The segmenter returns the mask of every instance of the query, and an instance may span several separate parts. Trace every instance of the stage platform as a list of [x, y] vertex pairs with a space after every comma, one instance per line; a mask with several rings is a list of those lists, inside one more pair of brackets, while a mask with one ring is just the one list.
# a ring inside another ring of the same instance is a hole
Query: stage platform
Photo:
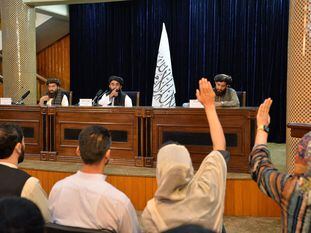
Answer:
[[[260, 192], [255, 182], [253, 181], [248, 173], [228, 173], [227, 180], [225, 206], [225, 215], [230, 216], [242, 216], [265, 217], [280, 217], [280, 208], [270, 199]], [[136, 209], [140, 211], [144, 209], [148, 200], [152, 198], [157, 187], [155, 176], [155, 168], [151, 168], [130, 166], [108, 165], [105, 169], [104, 173], [108, 176], [107, 181], [125, 193], [131, 200]], [[81, 163], [64, 162], [38, 161], [34, 160], [25, 160], [19, 167], [40, 180], [42, 185], [42, 186], [48, 194], [55, 183], [60, 180], [74, 173], [81, 168]], [[277, 147], [282, 153], [282, 148]]]

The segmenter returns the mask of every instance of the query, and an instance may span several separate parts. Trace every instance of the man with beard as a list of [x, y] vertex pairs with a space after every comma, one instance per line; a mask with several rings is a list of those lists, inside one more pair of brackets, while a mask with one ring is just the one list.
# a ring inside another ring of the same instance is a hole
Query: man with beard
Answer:
[[48, 90], [47, 94], [41, 97], [39, 103], [40, 106], [44, 106], [45, 105], [50, 106], [55, 105], [68, 106], [69, 104], [67, 93], [64, 89], [60, 88], [60, 80], [55, 78], [49, 78], [46, 83]]
[[214, 77], [215, 85], [214, 91], [216, 95], [215, 96], [215, 104], [216, 106], [233, 107], [239, 107], [240, 105], [238, 97], [235, 90], [229, 87], [232, 82], [232, 77], [228, 75], [224, 74], [219, 74]]
[[122, 91], [122, 86], [123, 88], [124, 81], [122, 77], [114, 76], [110, 76], [108, 81], [109, 85], [109, 89], [104, 93], [100, 99], [99, 98], [98, 104], [104, 106], [119, 106], [132, 107], [132, 102], [131, 98]]
[[46, 221], [49, 221], [50, 215], [49, 216], [47, 197], [45, 192], [42, 188], [38, 179], [30, 176], [30, 175], [23, 171], [18, 169], [18, 163], [21, 163], [24, 159], [25, 146], [23, 133], [21, 128], [17, 125], [5, 123], [0, 125], [0, 197], [15, 196], [23, 197], [28, 199], [34, 202], [38, 206], [42, 213]]

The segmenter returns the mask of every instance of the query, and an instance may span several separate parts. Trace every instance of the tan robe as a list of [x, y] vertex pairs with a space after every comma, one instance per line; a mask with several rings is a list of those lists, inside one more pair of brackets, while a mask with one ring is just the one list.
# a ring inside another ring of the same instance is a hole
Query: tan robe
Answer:
[[149, 201], [142, 215], [142, 223], [144, 232], [149, 233], [161, 232], [183, 224], [197, 224], [217, 232], [221, 232], [223, 223], [224, 200], [225, 194], [227, 168], [225, 160], [220, 152], [216, 151], [212, 151], [204, 160], [195, 175], [193, 175], [193, 169], [189, 153], [184, 146], [174, 144], [170, 144], [160, 149], [158, 154], [157, 163], [157, 175], [158, 188], [153, 199]]

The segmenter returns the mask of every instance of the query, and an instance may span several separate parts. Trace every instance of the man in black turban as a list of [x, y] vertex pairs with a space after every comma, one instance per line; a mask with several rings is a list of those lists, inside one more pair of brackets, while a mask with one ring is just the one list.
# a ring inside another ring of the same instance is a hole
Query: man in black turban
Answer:
[[239, 107], [240, 105], [238, 97], [235, 90], [229, 87], [232, 82], [232, 77], [228, 75], [224, 74], [219, 74], [214, 77], [215, 85], [214, 91], [216, 95], [215, 96], [215, 104], [216, 106], [235, 107]]
[[104, 106], [119, 106], [132, 107], [132, 102], [131, 98], [122, 91], [122, 88], [124, 84], [124, 81], [122, 77], [116, 76], [110, 76], [108, 80], [109, 86], [108, 90], [104, 93], [100, 99], [99, 98], [98, 104]]

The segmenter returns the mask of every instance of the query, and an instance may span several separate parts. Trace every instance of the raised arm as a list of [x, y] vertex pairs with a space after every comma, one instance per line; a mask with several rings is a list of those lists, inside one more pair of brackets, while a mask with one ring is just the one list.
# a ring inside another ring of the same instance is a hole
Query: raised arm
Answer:
[[197, 98], [201, 103], [204, 107], [207, 118], [209, 124], [211, 137], [213, 145], [213, 150], [226, 150], [226, 143], [222, 127], [219, 120], [216, 112], [215, 103], [215, 94], [210, 83], [207, 79], [203, 78], [199, 81], [199, 89], [196, 90], [196, 96]]
[[270, 123], [270, 119], [269, 112], [272, 102], [271, 98], [267, 98], [269, 99], [265, 99], [265, 100], [260, 106], [257, 113], [257, 131], [255, 141], [255, 145], [262, 144], [266, 144], [267, 142], [268, 134], [269, 133], [265, 132], [264, 127], [268, 127], [268, 126]]

